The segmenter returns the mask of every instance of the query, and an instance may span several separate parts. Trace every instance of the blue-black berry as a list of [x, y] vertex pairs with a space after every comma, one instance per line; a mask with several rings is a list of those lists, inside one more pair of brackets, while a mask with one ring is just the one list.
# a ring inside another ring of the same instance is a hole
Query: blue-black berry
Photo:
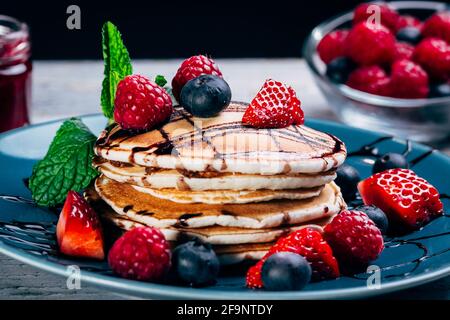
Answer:
[[406, 42], [415, 45], [419, 43], [422, 37], [421, 32], [418, 28], [414, 27], [404, 27], [397, 32], [396, 37], [398, 41], [402, 42]]
[[381, 157], [376, 160], [373, 167], [373, 172], [374, 174], [380, 172], [382, 172], [389, 169], [400, 168], [408, 168], [409, 165], [408, 162], [404, 156], [400, 154], [396, 153], [386, 153]]
[[450, 81], [449, 83], [445, 83], [435, 84], [430, 86], [430, 91], [429, 96], [432, 97], [446, 97], [450, 96]]
[[335, 181], [337, 185], [341, 188], [342, 195], [346, 201], [350, 201], [355, 199], [357, 190], [357, 183], [361, 180], [359, 172], [354, 167], [344, 164], [338, 168], [336, 172], [337, 173], [337, 177]]
[[327, 65], [326, 74], [331, 81], [335, 83], [344, 83], [348, 80], [349, 75], [356, 67], [353, 61], [348, 58], [340, 57], [333, 60]]
[[377, 207], [372, 205], [368, 206], [363, 205], [355, 208], [355, 210], [364, 212], [375, 224], [380, 230], [382, 234], [386, 234], [388, 230], [389, 226], [388, 219], [386, 215], [382, 210]]

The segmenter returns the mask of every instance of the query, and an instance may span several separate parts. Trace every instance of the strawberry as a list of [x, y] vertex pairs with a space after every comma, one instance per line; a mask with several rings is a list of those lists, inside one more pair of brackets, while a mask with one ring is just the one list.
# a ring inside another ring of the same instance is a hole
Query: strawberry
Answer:
[[322, 38], [317, 47], [317, 51], [321, 59], [327, 64], [336, 58], [340, 57], [345, 56], [345, 42], [349, 32], [348, 30], [336, 30], [329, 33]]
[[363, 265], [377, 258], [384, 248], [384, 244], [381, 232], [370, 218], [364, 213], [360, 211], [343, 211], [335, 217], [324, 229], [324, 237], [341, 263], [348, 265]]
[[295, 92], [292, 88], [280, 82], [270, 79], [268, 79], [247, 108], [243, 116], [242, 121], [244, 124], [259, 128], [281, 128], [296, 124], [301, 125], [304, 121], [304, 117], [303, 112], [300, 106], [301, 104], [298, 98], [296, 97]]
[[100, 221], [96, 213], [82, 197], [77, 193], [73, 191], [69, 191], [58, 221], [56, 234], [59, 247], [61, 252], [70, 256], [90, 258], [102, 260], [105, 256], [103, 242], [103, 235]]
[[374, 175], [362, 181], [358, 185], [358, 189], [366, 205], [374, 205], [380, 208], [388, 217], [390, 221], [410, 229], [418, 229], [435, 217], [440, 216], [443, 212], [443, 205], [440, 199], [437, 189], [424, 179], [416, 175], [412, 170], [406, 169], [391, 169]]
[[395, 47], [394, 60], [409, 59], [411, 59], [413, 55], [414, 50], [414, 46], [408, 43], [404, 42], [397, 42], [395, 45]]
[[312, 228], [303, 228], [292, 233], [285, 237], [278, 240], [275, 245], [271, 247], [265, 256], [254, 266], [249, 269], [247, 275], [247, 286], [251, 288], [262, 288], [261, 272], [262, 264], [273, 254], [279, 252], [292, 252], [301, 255], [308, 260], [311, 265], [313, 272], [313, 279], [317, 280], [326, 279], [333, 279], [340, 276], [339, 268], [336, 260], [330, 247], [323, 238], [320, 232]]
[[427, 98], [429, 91], [429, 81], [427, 73], [417, 64], [409, 60], [403, 59], [393, 63], [391, 70], [390, 94], [392, 97], [409, 99], [420, 98]]
[[355, 25], [358, 23], [368, 21], [372, 17], [377, 17], [376, 13], [379, 13], [380, 23], [387, 28], [395, 32], [399, 19], [399, 15], [397, 11], [388, 5], [383, 3], [364, 3], [359, 5], [355, 8], [354, 13], [353, 24]]
[[422, 66], [429, 74], [430, 78], [444, 82], [450, 78], [450, 45], [445, 41], [438, 38], [426, 38], [419, 43], [415, 48], [413, 55], [413, 60]]
[[408, 15], [403, 15], [398, 18], [396, 26], [396, 31], [398, 31], [401, 29], [409, 27], [414, 27], [420, 30], [421, 30], [422, 26], [422, 22], [418, 19], [415, 17]]
[[364, 66], [354, 70], [349, 76], [349, 78], [346, 84], [351, 87], [358, 90], [377, 95], [387, 96], [390, 80], [388, 76], [382, 68], [378, 66]]
[[450, 45], [450, 11], [443, 11], [435, 14], [425, 21], [422, 32], [425, 37], [436, 37], [445, 40]]

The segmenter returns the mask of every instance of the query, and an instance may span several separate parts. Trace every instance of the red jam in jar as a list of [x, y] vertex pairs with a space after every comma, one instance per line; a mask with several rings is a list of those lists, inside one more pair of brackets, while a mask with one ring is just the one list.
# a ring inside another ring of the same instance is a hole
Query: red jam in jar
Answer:
[[32, 69], [31, 58], [31, 49], [28, 29], [27, 25], [13, 18], [0, 15], [0, 113], [0, 132], [23, 126], [29, 123], [28, 108], [31, 101], [31, 73]]

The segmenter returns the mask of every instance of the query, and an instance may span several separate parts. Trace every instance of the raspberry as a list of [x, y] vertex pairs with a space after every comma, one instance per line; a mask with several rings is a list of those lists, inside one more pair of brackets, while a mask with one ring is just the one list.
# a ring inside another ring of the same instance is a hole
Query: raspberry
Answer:
[[317, 51], [319, 55], [323, 62], [327, 64], [336, 58], [340, 57], [345, 56], [345, 42], [347, 38], [349, 31], [347, 30], [336, 30], [329, 33], [322, 38], [317, 47]]
[[351, 87], [355, 89], [363, 91], [369, 93], [379, 95], [388, 95], [388, 91], [390, 80], [383, 69], [378, 66], [363, 66], [353, 71], [349, 76], [349, 78], [346, 84]]
[[417, 64], [409, 60], [404, 59], [394, 62], [391, 68], [391, 74], [390, 93], [392, 97], [409, 99], [420, 98], [427, 98], [429, 91], [429, 82], [427, 73]]
[[394, 61], [396, 60], [407, 59], [411, 59], [413, 55], [414, 51], [414, 46], [408, 43], [404, 42], [397, 42], [395, 46]]
[[398, 18], [396, 26], [396, 31], [397, 31], [403, 28], [410, 27], [414, 27], [420, 30], [421, 30], [422, 26], [422, 22], [418, 19], [412, 16], [408, 15], [403, 15]]
[[303, 124], [304, 120], [303, 112], [300, 107], [300, 102], [293, 89], [280, 82], [270, 79], [268, 79], [252, 101], [245, 112], [242, 119], [242, 123], [259, 128], [281, 128], [289, 126], [293, 124]]
[[221, 72], [214, 61], [214, 60], [202, 55], [196, 55], [198, 56], [193, 56], [183, 61], [172, 81], [172, 92], [175, 98], [179, 103], [180, 99], [180, 94], [183, 87], [188, 81], [193, 79], [201, 75], [208, 74], [214, 75], [222, 77], [222, 73]]
[[171, 255], [168, 243], [161, 232], [157, 229], [148, 227], [137, 227], [127, 232], [118, 239], [114, 244], [109, 253], [108, 258], [109, 265], [115, 273], [125, 278], [146, 281], [157, 281], [162, 279], [170, 267], [171, 261]]
[[395, 9], [391, 8], [389, 5], [385, 4], [363, 3], [356, 7], [354, 13], [353, 24], [355, 25], [361, 22], [365, 22], [372, 17], [374, 17], [375, 9], [379, 10], [381, 20], [380, 23], [387, 28], [393, 31], [395, 31], [398, 23], [399, 15]]
[[412, 170], [406, 169], [391, 169], [371, 176], [357, 184], [365, 205], [374, 205], [380, 208], [388, 217], [390, 221], [395, 223], [408, 229], [418, 229], [435, 217], [440, 216], [443, 212], [443, 205], [440, 199], [437, 189], [424, 179], [416, 175]]
[[120, 124], [123, 129], [129, 129], [141, 131], [145, 131], [169, 118], [173, 110], [171, 99], [165, 89], [157, 85], [157, 84], [145, 77], [140, 75], [130, 75], [118, 83], [115, 100], [114, 118], [116, 122]]
[[450, 79], [450, 45], [443, 40], [436, 38], [428, 38], [421, 41], [416, 47], [413, 56], [413, 60], [420, 64], [429, 74], [431, 78], [445, 82], [446, 80]]
[[251, 288], [261, 288], [263, 284], [261, 278], [261, 268], [264, 263], [272, 254], [280, 252], [292, 252], [303, 256], [311, 265], [313, 272], [312, 276], [314, 280], [333, 279], [340, 276], [339, 268], [336, 260], [330, 247], [322, 237], [320, 232], [312, 228], [303, 228], [292, 233], [286, 237], [279, 239], [274, 246], [271, 247], [266, 255], [254, 266], [249, 269], [247, 275], [247, 286]]
[[357, 63], [361, 65], [372, 65], [388, 63], [392, 60], [395, 52], [395, 39], [393, 35], [388, 29], [381, 25], [377, 25], [372, 23], [362, 22], [353, 27], [348, 36], [346, 43], [348, 56]]
[[422, 32], [425, 37], [435, 37], [444, 40], [450, 45], [450, 11], [444, 11], [435, 14], [425, 21]]
[[334, 217], [324, 230], [324, 237], [331, 247], [339, 261], [348, 265], [363, 265], [377, 258], [384, 248], [384, 244], [381, 232], [366, 214], [360, 211], [344, 211]]

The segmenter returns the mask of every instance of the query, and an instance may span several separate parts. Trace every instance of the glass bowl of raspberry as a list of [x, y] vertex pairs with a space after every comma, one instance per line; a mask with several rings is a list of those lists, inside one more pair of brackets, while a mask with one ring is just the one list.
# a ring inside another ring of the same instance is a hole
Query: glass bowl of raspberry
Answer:
[[367, 128], [422, 142], [437, 143], [450, 138], [450, 7], [443, 2], [420, 1], [398, 1], [394, 2], [363, 3], [351, 11], [323, 22], [312, 31], [303, 48], [303, 54], [317, 84], [331, 106], [343, 122], [356, 127]]

